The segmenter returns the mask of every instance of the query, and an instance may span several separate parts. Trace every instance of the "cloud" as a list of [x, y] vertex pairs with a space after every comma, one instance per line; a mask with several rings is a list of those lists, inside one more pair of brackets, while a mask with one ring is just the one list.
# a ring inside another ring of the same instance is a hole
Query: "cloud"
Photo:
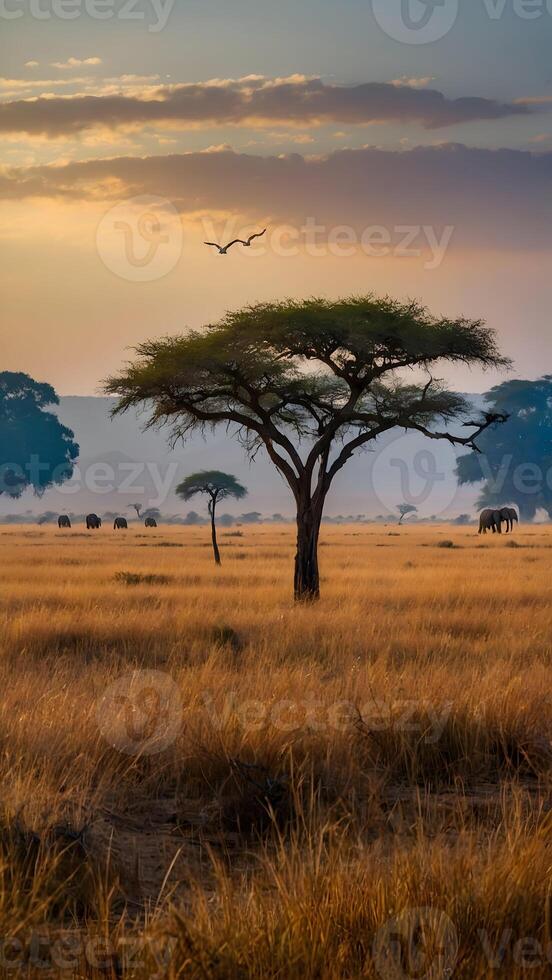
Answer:
[[58, 87], [64, 88], [79, 84], [85, 86], [93, 81], [92, 79], [82, 76], [77, 78], [49, 79], [28, 79], [0, 77], [0, 96], [5, 99], [14, 95], [19, 97], [26, 92], [31, 93], [38, 89], [44, 97], [46, 91], [47, 93], [51, 88]]
[[[188, 128], [200, 125], [233, 125], [252, 126], [281, 125], [302, 127], [331, 124], [364, 125], [383, 122], [417, 123], [430, 130], [478, 120], [496, 120], [516, 115], [526, 115], [533, 111], [529, 105], [509, 103], [478, 97], [450, 99], [437, 90], [392, 83], [365, 83], [353, 86], [328, 84], [317, 78], [295, 76], [285, 79], [270, 79], [249, 76], [238, 80], [225, 80], [152, 87], [142, 94], [106, 94], [98, 96], [83, 94], [13, 101], [0, 105], [0, 132], [16, 132], [53, 137], [77, 133], [98, 126], [114, 128], [158, 125]], [[78, 64], [91, 63], [92, 58]]]
[[306, 157], [296, 153], [285, 156], [261, 156], [234, 152], [223, 145], [206, 152], [143, 157], [123, 157], [5, 170], [0, 177], [0, 196], [7, 198], [51, 197], [70, 202], [84, 200], [110, 203], [141, 194], [161, 196], [171, 201], [183, 215], [230, 213], [251, 221], [262, 220], [273, 226], [287, 222], [297, 227], [310, 217], [327, 228], [346, 225], [361, 231], [367, 227], [399, 228], [407, 226], [454, 227], [453, 243], [461, 248], [526, 249], [552, 249], [552, 152], [474, 149], [457, 143], [403, 150], [362, 149], [337, 151], [325, 156]]
[[431, 82], [435, 80], [435, 76], [411, 77], [404, 75], [399, 78], [392, 81], [391, 84], [397, 86], [404, 86], [414, 88], [426, 88]]
[[37, 61], [32, 60], [25, 62], [25, 63], [24, 67], [33, 69], [39, 66], [39, 62]]
[[81, 59], [70, 57], [64, 62], [52, 62], [50, 66], [61, 70], [65, 70], [75, 68], [79, 68], [83, 66], [96, 66], [102, 64], [102, 59], [98, 57], [92, 57]]
[[552, 95], [546, 95], [544, 96], [538, 96], [522, 98], [515, 100], [515, 105], [528, 106], [539, 106], [552, 104]]
[[158, 90], [160, 75], [154, 74], [149, 75], [123, 74], [99, 79], [91, 75], [73, 75], [55, 79], [37, 79], [0, 77], [0, 96], [5, 103], [13, 98], [24, 99], [39, 94], [44, 99], [52, 99], [52, 90], [57, 89], [77, 88], [77, 92], [72, 94], [76, 97], [85, 94], [93, 94], [97, 96], [120, 94], [144, 98]]

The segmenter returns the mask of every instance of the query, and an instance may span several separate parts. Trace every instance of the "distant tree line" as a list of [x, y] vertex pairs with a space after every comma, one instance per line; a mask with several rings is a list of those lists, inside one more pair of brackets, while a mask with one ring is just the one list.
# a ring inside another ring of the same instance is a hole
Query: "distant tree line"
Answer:
[[508, 418], [504, 424], [487, 429], [478, 440], [479, 453], [473, 452], [460, 458], [457, 467], [459, 484], [482, 484], [477, 506], [484, 508], [493, 508], [513, 503], [519, 510], [522, 520], [532, 521], [540, 509], [552, 519], [552, 376], [547, 375], [535, 381], [516, 379], [507, 381], [491, 389], [485, 396], [490, 412], [504, 414]]
[[61, 484], [72, 477], [73, 465], [79, 453], [79, 447], [75, 441], [73, 432], [62, 424], [54, 413], [47, 409], [59, 404], [59, 398], [51, 385], [37, 382], [24, 372], [0, 372], [0, 493], [16, 499], [28, 488], [40, 495], [53, 486]]

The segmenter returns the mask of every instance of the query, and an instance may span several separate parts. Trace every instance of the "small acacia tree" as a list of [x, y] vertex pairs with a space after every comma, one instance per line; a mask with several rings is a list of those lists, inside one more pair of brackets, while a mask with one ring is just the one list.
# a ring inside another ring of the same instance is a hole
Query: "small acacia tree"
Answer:
[[[231, 427], [252, 455], [262, 446], [291, 489], [298, 513], [294, 589], [297, 600], [319, 597], [318, 538], [325, 501], [335, 476], [354, 453], [394, 427], [421, 432], [429, 437], [476, 449], [475, 438], [501, 417], [489, 412], [470, 422], [467, 401], [432, 378], [430, 368], [438, 361], [493, 367], [508, 365], [497, 349], [494, 334], [478, 320], [435, 318], [418, 302], [403, 303], [370, 295], [334, 301], [316, 299], [256, 305], [226, 315], [222, 322], [182, 336], [145, 342], [137, 348], [139, 359], [105, 384], [107, 392], [120, 397], [115, 413], [147, 402], [153, 407], [149, 425], [170, 423], [174, 443], [197, 429], [224, 424]], [[400, 377], [403, 371], [416, 368], [425, 370], [428, 379], [420, 383]], [[472, 430], [467, 434], [454, 434], [436, 427], [456, 421]]]
[[246, 496], [247, 492], [246, 488], [240, 484], [234, 476], [218, 471], [201, 471], [186, 478], [177, 486], [176, 493], [186, 502], [199, 493], [209, 496], [208, 507], [211, 523], [212, 544], [215, 563], [220, 565], [221, 561], [216, 534], [215, 510], [218, 501], [231, 497], [241, 499]]
[[409, 515], [417, 513], [417, 507], [413, 505], [406, 503], [400, 503], [397, 508], [400, 514], [399, 525], [402, 525], [405, 518]]

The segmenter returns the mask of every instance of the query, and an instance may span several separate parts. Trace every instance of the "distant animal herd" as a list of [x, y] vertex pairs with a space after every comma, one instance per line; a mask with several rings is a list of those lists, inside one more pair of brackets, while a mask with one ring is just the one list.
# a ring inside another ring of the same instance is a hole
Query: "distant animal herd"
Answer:
[[[96, 513], [91, 513], [86, 516], [85, 523], [87, 530], [96, 530], [102, 527], [102, 520]], [[119, 530], [128, 529], [128, 523], [126, 517], [116, 517], [113, 524], [113, 530]], [[71, 519], [66, 515], [60, 515], [58, 518], [58, 529], [72, 528]], [[144, 526], [148, 528], [157, 528], [157, 521], [152, 517], [147, 517], [144, 522]]]
[[[506, 523], [506, 533], [513, 531], [515, 523], [520, 522], [516, 509], [509, 507], [504, 507], [499, 509], [486, 509], [481, 512], [479, 523], [479, 534], [486, 534], [489, 529], [493, 533], [502, 533], [502, 525]], [[85, 522], [87, 530], [95, 530], [101, 528], [102, 520], [97, 514], [91, 513], [86, 516]], [[126, 517], [114, 517], [113, 530], [121, 530], [128, 529], [128, 523]], [[71, 528], [71, 519], [66, 515], [59, 515], [58, 520], [58, 529]], [[154, 517], [146, 517], [144, 523], [145, 528], [157, 528], [157, 523]]]

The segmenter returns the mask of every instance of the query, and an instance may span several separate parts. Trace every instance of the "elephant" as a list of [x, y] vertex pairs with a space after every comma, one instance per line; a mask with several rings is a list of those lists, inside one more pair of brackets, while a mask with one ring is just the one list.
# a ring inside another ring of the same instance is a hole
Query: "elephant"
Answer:
[[66, 515], [60, 515], [58, 518], [58, 529], [65, 528], [71, 528], [71, 523], [70, 518]]
[[519, 523], [519, 519], [517, 511], [513, 508], [505, 507], [500, 510], [501, 517], [501, 521], [506, 522], [507, 528], [506, 533], [513, 531], [514, 523], [515, 522]]
[[479, 534], [484, 534], [491, 528], [493, 533], [502, 533], [502, 520], [504, 520], [501, 510], [486, 509], [481, 512], [479, 528]]
[[101, 528], [102, 524], [101, 518], [99, 518], [97, 514], [92, 513], [86, 516], [86, 529], [97, 529]]
[[156, 520], [152, 517], [147, 517], [144, 522], [146, 528], [156, 528], [157, 524]]
[[126, 518], [122, 517], [116, 517], [114, 521], [113, 528], [114, 530], [123, 529], [128, 529], [128, 524]]

